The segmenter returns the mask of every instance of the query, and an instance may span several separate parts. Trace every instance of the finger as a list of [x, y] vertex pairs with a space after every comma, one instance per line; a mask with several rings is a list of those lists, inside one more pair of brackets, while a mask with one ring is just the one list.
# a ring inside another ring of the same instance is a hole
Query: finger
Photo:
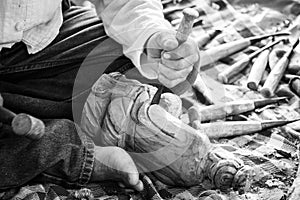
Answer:
[[186, 80], [186, 78], [179, 78], [174, 80], [170, 80], [163, 75], [159, 75], [158, 78], [159, 82], [163, 84], [165, 86], [169, 88], [173, 88], [174, 87], [180, 83]]
[[139, 174], [137, 173], [128, 173], [127, 176], [126, 180], [124, 180], [127, 185], [131, 187], [133, 187], [139, 183]]
[[138, 191], [142, 191], [144, 188], [144, 187], [143, 183], [140, 179], [137, 184], [133, 186], [133, 190], [134, 189]]
[[178, 79], [181, 78], [186, 79], [186, 78], [192, 70], [193, 69], [193, 65], [191, 65], [183, 69], [177, 70], [175, 70], [166, 66], [162, 64], [160, 64], [159, 67], [159, 76], [162, 75], [166, 77], [167, 79], [172, 80]]
[[163, 64], [169, 68], [171, 68], [175, 70], [179, 70], [184, 69], [195, 64], [198, 60], [198, 56], [197, 54], [193, 54], [189, 56], [178, 60], [173, 60], [165, 59], [165, 57], [162, 58], [162, 64]]
[[176, 49], [170, 50], [164, 53], [164, 57], [168, 59], [172, 59], [174, 60], [186, 57], [194, 54], [198, 55], [198, 49], [196, 43], [192, 40], [188, 40], [177, 47]]
[[170, 32], [158, 32], [160, 33], [156, 33], [153, 37], [154, 37], [154, 40], [150, 48], [156, 48], [161, 49], [166, 51], [170, 51], [178, 47], [178, 42], [174, 33]]
[[[118, 185], [122, 188], [126, 188], [126, 186], [127, 184], [127, 188], [128, 187], [130, 187], [138, 191], [142, 191], [144, 188], [143, 184], [141, 180], [138, 180], [137, 183], [134, 181], [136, 180], [127, 180], [127, 183], [126, 185], [124, 183], [119, 182]], [[136, 184], [134, 184], [135, 182]]]

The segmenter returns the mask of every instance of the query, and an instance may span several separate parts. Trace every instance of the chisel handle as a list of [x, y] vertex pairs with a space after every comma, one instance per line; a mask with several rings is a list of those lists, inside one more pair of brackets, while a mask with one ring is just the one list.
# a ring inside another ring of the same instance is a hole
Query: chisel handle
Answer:
[[[194, 20], [199, 16], [198, 12], [194, 9], [190, 8], [187, 8], [183, 10], [183, 18], [179, 27], [176, 34], [176, 40], [177, 38], [179, 44], [183, 43], [187, 40], [189, 36], [192, 31]], [[198, 67], [194, 65], [193, 69], [188, 76], [186, 80], [172, 88], [170, 88], [172, 92], [173, 92], [178, 95], [180, 95], [187, 91], [190, 87], [191, 88], [197, 77], [198, 71]]]
[[226, 83], [228, 83], [230, 79], [234, 77], [236, 75], [243, 70], [244, 70], [251, 60], [262, 52], [277, 44], [283, 40], [277, 40], [267, 45], [252, 53], [243, 59], [242, 59], [236, 63], [231, 66], [227, 68], [222, 72], [220, 73], [218, 78], [221, 82]]
[[257, 121], [229, 121], [227, 122], [223, 122], [205, 123], [200, 125], [199, 129], [200, 133], [204, 133], [211, 139], [215, 139], [228, 137], [245, 135], [261, 131], [262, 129], [261, 123]]
[[263, 74], [267, 66], [270, 50], [268, 49], [264, 51], [257, 57], [257, 58], [253, 64], [247, 81], [247, 87], [252, 90], [257, 90], [260, 82], [263, 76]]
[[0, 107], [0, 122], [5, 123], [3, 124], [11, 125], [12, 120], [13, 120], [16, 115], [16, 114], [9, 110], [1, 106]]
[[299, 43], [299, 39], [297, 39], [293, 44], [292, 46], [283, 56], [276, 64], [269, 75], [261, 90], [262, 95], [265, 97], [270, 97], [274, 95], [275, 91], [279, 84], [279, 83], [283, 76], [287, 68], [294, 50], [298, 45]]
[[252, 100], [245, 100], [241, 101], [237, 101], [229, 102], [223, 104], [206, 106], [202, 108], [198, 109], [201, 117], [201, 122], [213, 121], [219, 119], [223, 119], [229, 116], [236, 115], [249, 111], [254, 110], [255, 106]]
[[16, 135], [20, 135], [25, 136], [32, 139], [38, 139], [40, 138], [44, 135], [45, 131], [45, 126], [43, 122], [41, 120], [24, 113], [19, 114], [15, 114], [15, 113], [1, 106], [0, 107], [0, 122], [11, 126], [13, 130], [13, 131]]
[[183, 10], [183, 18], [180, 24], [176, 34], [176, 38], [179, 44], [181, 44], [188, 40], [187, 39], [192, 31], [194, 20], [199, 16], [198, 12], [194, 9], [191, 8], [187, 8]]
[[276, 64], [270, 73], [268, 77], [260, 91], [263, 96], [268, 98], [274, 96], [275, 91], [279, 84], [280, 80], [281, 80], [288, 65], [289, 61], [288, 57], [287, 56], [283, 56]]
[[219, 60], [242, 50], [246, 48], [251, 45], [251, 41], [247, 39], [240, 39], [242, 40], [232, 41], [234, 42], [225, 43], [215, 47], [210, 48], [204, 51], [201, 51], [200, 54], [201, 58], [200, 63], [200, 68], [207, 65], [211, 64]]
[[19, 114], [15, 117], [14, 118], [11, 125], [13, 129], [13, 130], [16, 134], [21, 136], [25, 136], [32, 139], [39, 139], [44, 135], [45, 131], [45, 126], [43, 122], [41, 120], [31, 116], [27, 114], [22, 113], [20, 114]]
[[236, 75], [249, 64], [250, 60], [249, 56], [244, 58], [235, 63], [231, 66], [223, 71], [224, 72], [219, 73], [218, 78], [218, 80], [222, 82], [223, 83], [229, 83], [230, 79]]
[[211, 64], [223, 58], [227, 57], [244, 49], [248, 47], [252, 44], [272, 36], [284, 35], [288, 35], [291, 33], [285, 32], [276, 32], [278, 33], [274, 33], [257, 36], [252, 37], [248, 38], [245, 38], [230, 42], [222, 44], [218, 46], [210, 48], [204, 51], [201, 51], [201, 55], [200, 68], [207, 65]]
[[[194, 20], [195, 19], [199, 16], [199, 13], [194, 9], [191, 8], [187, 8], [183, 10], [183, 17], [181, 21], [181, 22], [176, 34], [176, 38], [177, 40], [179, 45], [183, 43], [188, 39], [189, 35], [192, 31]], [[180, 95], [182, 94], [190, 88], [191, 88], [191, 84], [195, 82], [197, 75], [197, 71], [195, 67], [193, 69], [188, 76], [187, 79], [170, 89], [174, 94]], [[161, 86], [157, 91], [153, 97], [152, 102], [151, 100], [151, 105], [158, 104], [160, 100], [162, 92], [163, 92], [163, 86]], [[164, 53], [163, 51], [162, 54]]]

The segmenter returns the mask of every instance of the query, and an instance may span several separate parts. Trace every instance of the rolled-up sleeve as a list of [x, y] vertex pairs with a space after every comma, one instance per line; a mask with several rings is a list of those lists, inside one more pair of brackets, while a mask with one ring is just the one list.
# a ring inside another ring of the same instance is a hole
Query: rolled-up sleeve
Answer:
[[149, 37], [156, 32], [160, 30], [168, 29], [172, 28], [171, 24], [165, 19], [162, 10], [162, 5], [160, 0], [94, 0], [96, 7], [97, 11], [99, 15], [103, 21], [106, 32], [110, 37], [114, 39], [123, 46], [123, 51], [126, 56], [131, 59], [134, 64], [141, 72], [145, 77], [150, 78], [155, 78], [149, 73], [141, 69], [141, 65], [142, 55], [144, 50], [144, 46]]

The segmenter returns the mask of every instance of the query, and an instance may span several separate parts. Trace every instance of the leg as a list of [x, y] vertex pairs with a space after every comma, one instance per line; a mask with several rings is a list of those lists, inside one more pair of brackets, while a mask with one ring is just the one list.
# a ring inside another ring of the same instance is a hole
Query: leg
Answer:
[[[43, 110], [43, 108], [66, 106], [66, 112], [60, 113], [58, 117], [66, 117], [71, 118], [71, 101], [76, 100], [83, 101], [90, 87], [113, 61], [122, 54], [121, 46], [106, 36], [103, 26], [96, 14], [93, 10], [85, 8], [73, 6], [64, 12], [64, 21], [59, 34], [55, 40], [46, 48], [42, 51], [33, 55], [28, 55], [25, 44], [21, 43], [14, 45], [12, 49], [3, 49], [0, 54], [0, 92], [7, 94], [4, 100], [4, 105], [17, 112], [26, 112], [39, 117], [47, 117], [49, 114], [49, 110]], [[30, 104], [40, 105], [39, 110], [31, 109]], [[56, 113], [64, 109], [58, 109], [51, 111], [54, 118]], [[18, 94], [17, 98], [11, 94]], [[21, 106], [24, 102], [25, 106]], [[5, 100], [8, 97], [9, 101]]]
[[[106, 36], [101, 22], [92, 10], [79, 7], [72, 7], [64, 12], [64, 23], [58, 36], [45, 50], [33, 55], [28, 55], [25, 45], [21, 43], [16, 44], [12, 49], [3, 49], [0, 54], [0, 91], [5, 100], [3, 105], [17, 112], [26, 112], [35, 116], [45, 118], [72, 118], [71, 107], [71, 102], [80, 99], [84, 102], [84, 92], [88, 93], [89, 88], [112, 62], [116, 58], [122, 54], [120, 45]], [[6, 176], [1, 177], [0, 189], [4, 189], [23, 185], [31, 181], [41, 181], [52, 182], [70, 187], [83, 185], [91, 181], [101, 181], [112, 177], [116, 180], [121, 180], [138, 189], [142, 186], [138, 179], [137, 171], [133, 162], [126, 152], [116, 147], [105, 148], [97, 147], [76, 129], [73, 122], [66, 120], [55, 120], [47, 123], [46, 135], [41, 140], [35, 141], [20, 137], [15, 137], [8, 126], [0, 126], [0, 157], [2, 161], [0, 165], [0, 173]], [[73, 93], [73, 85], [77, 85]]]
[[68, 120], [51, 120], [46, 123], [46, 134], [39, 140], [32, 140], [14, 135], [9, 127], [3, 125], [0, 129], [0, 132], [4, 131], [8, 133], [4, 138], [0, 138], [0, 160], [1, 158], [0, 169], [1, 178], [0, 185], [0, 191], [3, 190], [21, 186], [29, 183], [54, 183], [68, 188], [81, 187], [90, 182], [97, 182], [106, 180], [121, 181], [128, 185], [138, 190], [142, 190], [143, 186], [139, 178], [135, 164], [126, 151], [117, 147], [95, 147], [91, 139], [87, 138], [75, 124]]
[[[67, 186], [78, 186], [86, 184], [90, 179], [94, 161], [94, 144], [84, 136], [81, 132], [77, 132], [75, 125], [71, 121], [65, 120], [54, 120], [46, 123], [46, 134], [39, 140], [32, 140], [10, 134], [6, 137], [0, 139], [0, 158], [2, 161], [0, 165], [0, 172], [1, 176], [0, 189], [5, 189], [20, 186], [27, 183], [37, 176], [43, 176], [48, 178], [46, 180]], [[11, 131], [8, 127], [3, 126], [0, 130], [8, 132]]]

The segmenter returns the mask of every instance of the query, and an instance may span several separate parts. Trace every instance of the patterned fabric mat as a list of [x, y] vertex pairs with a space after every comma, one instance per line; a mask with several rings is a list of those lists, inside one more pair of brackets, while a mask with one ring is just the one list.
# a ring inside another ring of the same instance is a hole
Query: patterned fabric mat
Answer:
[[[284, 199], [288, 189], [292, 184], [297, 168], [298, 142], [300, 137], [300, 124], [294, 123], [288, 126], [272, 129], [263, 133], [213, 141], [229, 151], [231, 151], [247, 164], [255, 167], [256, 173], [250, 178], [243, 191], [231, 191], [225, 194], [217, 190], [204, 190], [200, 185], [191, 188], [170, 188], [151, 177], [154, 185], [150, 182], [143, 183], [147, 186], [144, 193], [137, 193], [132, 190], [119, 188], [116, 184], [111, 182], [89, 185], [88, 188], [79, 190], [68, 190], [56, 185], [44, 184], [44, 185], [32, 185], [0, 193], [0, 199], [13, 199], [13, 200], [33, 199], [33, 200], [63, 200], [63, 199], [199, 199], [199, 200], [222, 199], [244, 200], [245, 199], [266, 199], [280, 200]], [[297, 14], [294, 7], [300, 6], [295, 1], [274, 1], [273, 9], [268, 3], [256, 4], [261, 1], [249, 1], [250, 3], [246, 4], [245, 1], [231, 0], [231, 5], [226, 0], [213, 0], [208, 2], [203, 0], [184, 0], [179, 3], [173, 0], [162, 0], [166, 19], [172, 23], [174, 27], [177, 27], [182, 16], [182, 11], [185, 7], [196, 7], [200, 12], [201, 15], [196, 22], [192, 36], [196, 41], [200, 35], [214, 29], [222, 30], [222, 33], [218, 35], [204, 49], [241, 38], [258, 35], [276, 30], [285, 29]], [[231, 64], [240, 59], [246, 54], [253, 51], [254, 47], [250, 47], [243, 51], [213, 64], [213, 65], [203, 69], [203, 76], [208, 86], [214, 93], [218, 94], [218, 100], [223, 102], [237, 99], [254, 99], [261, 98], [260, 94], [242, 88], [243, 78], [247, 72], [241, 73], [237, 80], [233, 81], [233, 85], [224, 85], [216, 81], [216, 76], [218, 73]], [[257, 110], [254, 112], [239, 116], [239, 120], [293, 119], [300, 116], [295, 107], [291, 106], [291, 101], [279, 106], [270, 106]], [[278, 6], [281, 2], [285, 2], [284, 14], [278, 11]], [[266, 180], [255, 183], [256, 180]], [[154, 191], [157, 190], [160, 196]]]

